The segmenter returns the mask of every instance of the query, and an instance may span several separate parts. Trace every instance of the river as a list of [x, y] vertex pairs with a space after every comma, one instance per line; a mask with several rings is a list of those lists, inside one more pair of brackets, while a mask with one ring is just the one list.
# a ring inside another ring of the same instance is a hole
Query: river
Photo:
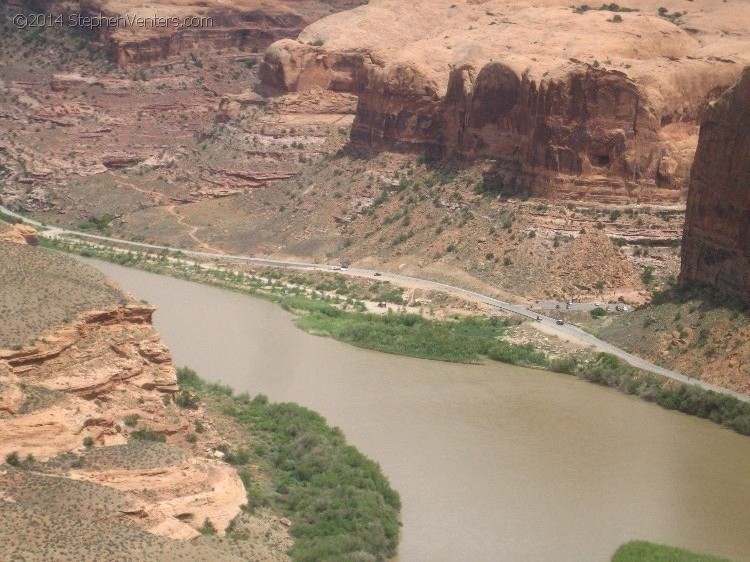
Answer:
[[567, 376], [499, 364], [471, 366], [414, 359], [364, 350], [302, 332], [293, 325], [293, 316], [274, 304], [232, 292], [92, 260], [84, 260], [119, 282], [123, 289], [157, 306], [154, 322], [177, 365], [193, 367], [203, 378], [228, 384], [240, 391], [267, 394], [272, 401], [293, 401], [312, 408], [343, 429], [349, 441], [379, 463], [403, 499], [403, 525], [400, 562], [489, 561], [535, 562], [606, 561], [620, 544], [637, 538], [750, 561], [750, 439], [715, 425]]

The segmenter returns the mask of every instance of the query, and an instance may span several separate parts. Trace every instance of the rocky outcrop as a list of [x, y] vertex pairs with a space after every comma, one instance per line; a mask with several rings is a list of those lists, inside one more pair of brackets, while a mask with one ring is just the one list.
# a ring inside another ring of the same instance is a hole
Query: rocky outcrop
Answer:
[[[311, 0], [307, 1], [283, 0], [271, 3], [261, 0], [239, 0], [229, 3], [219, 0], [142, 3], [131, 0], [79, 0], [79, 11], [84, 17], [103, 18], [104, 24], [92, 27], [92, 32], [97, 38], [108, 43], [113, 57], [121, 65], [149, 63], [175, 56], [199, 55], [205, 49], [233, 49], [255, 51], [285, 37], [295, 37], [306, 25], [332, 12], [362, 4], [356, 0]], [[110, 25], [110, 20], [118, 25]]]
[[38, 244], [38, 236], [36, 230], [30, 226], [22, 224], [15, 224], [7, 230], [0, 233], [0, 240], [21, 244], [33, 245], [34, 246]]
[[[177, 392], [176, 374], [168, 352], [151, 326], [152, 307], [141, 305], [129, 305], [108, 310], [85, 313], [74, 324], [57, 328], [33, 345], [10, 350], [0, 350], [0, 382], [9, 388], [15, 387], [20, 393], [17, 399], [2, 408], [13, 414], [23, 413], [28, 397], [25, 388], [41, 389], [44, 394], [60, 398], [33, 414], [16, 417], [0, 425], [0, 456], [21, 449], [42, 458], [79, 447], [86, 436], [100, 442], [119, 437], [115, 429], [116, 420], [135, 410], [145, 417], [148, 410], [155, 413], [162, 407], [161, 395]], [[93, 400], [109, 402], [107, 409], [95, 404]], [[154, 423], [161, 424], [161, 420], [154, 418]]]
[[[352, 148], [368, 151], [388, 150], [423, 153], [432, 158], [491, 159], [497, 163], [488, 180], [498, 188], [528, 191], [536, 195], [676, 201], [683, 195], [697, 137], [697, 121], [706, 104], [734, 81], [749, 53], [750, 35], [740, 22], [750, 23], [750, 7], [713, 2], [674, 21], [659, 16], [657, 2], [638, 2], [639, 11], [616, 15], [622, 20], [613, 22], [614, 12], [597, 9], [578, 14], [563, 0], [532, 3], [501, 1], [474, 2], [373, 0], [366, 6], [325, 18], [306, 28], [297, 41], [283, 40], [270, 46], [259, 71], [264, 84], [281, 92], [305, 91], [317, 86], [360, 96], [351, 136]], [[724, 32], [727, 24], [737, 31], [730, 38]]]
[[[199, 535], [197, 529], [208, 517], [221, 534], [246, 500], [245, 489], [236, 471], [230, 466], [207, 456], [213, 449], [209, 444], [204, 456], [191, 456], [185, 439], [202, 414], [201, 410], [184, 410], [171, 403], [170, 396], [177, 391], [176, 373], [169, 353], [150, 323], [154, 308], [141, 304], [128, 305], [82, 314], [75, 323], [49, 332], [32, 346], [0, 351], [0, 459], [11, 453], [42, 461], [73, 453], [79, 459], [64, 475], [69, 478], [97, 483], [124, 492], [135, 507], [122, 513], [123, 518], [151, 533], [178, 539], [191, 539]], [[167, 443], [162, 450], [150, 453], [150, 458], [160, 458], [156, 466], [139, 467], [139, 442], [127, 438], [136, 429], [146, 429], [165, 436]], [[220, 439], [207, 422], [202, 441], [216, 444]], [[92, 455], [100, 461], [86, 460]]]
[[700, 129], [700, 138], [691, 176], [682, 249], [682, 262], [680, 278], [682, 282], [694, 281], [710, 284], [726, 294], [740, 297], [750, 303], [750, 67], [747, 67], [735, 85], [718, 100], [710, 105]]

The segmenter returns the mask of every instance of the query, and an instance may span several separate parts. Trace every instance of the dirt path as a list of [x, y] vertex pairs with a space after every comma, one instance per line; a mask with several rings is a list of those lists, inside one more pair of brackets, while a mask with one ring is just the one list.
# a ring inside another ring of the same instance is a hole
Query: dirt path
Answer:
[[195, 241], [198, 246], [214, 253], [220, 254], [224, 254], [223, 250], [211, 246], [199, 238], [198, 238], [196, 234], [200, 227], [189, 224], [185, 222], [185, 217], [179, 214], [176, 210], [176, 205], [171, 204], [163, 208], [167, 213], [175, 217], [177, 222], [179, 225], [188, 228], [187, 233], [190, 238]]
[[153, 198], [155, 203], [160, 206], [169, 214], [175, 217], [179, 225], [185, 227], [187, 235], [201, 248], [216, 253], [224, 253], [221, 249], [213, 247], [196, 236], [196, 234], [200, 227], [194, 226], [184, 222], [185, 218], [176, 211], [176, 204], [172, 203], [171, 199], [167, 196], [154, 190], [146, 190], [138, 187], [130, 183], [119, 180], [117, 184], [134, 190]]

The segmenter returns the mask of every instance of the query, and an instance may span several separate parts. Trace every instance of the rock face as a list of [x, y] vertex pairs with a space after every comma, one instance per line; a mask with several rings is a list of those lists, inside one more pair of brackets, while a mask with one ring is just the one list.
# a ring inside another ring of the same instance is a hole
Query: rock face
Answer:
[[[43, 458], [80, 446], [82, 439], [87, 436], [102, 443], [109, 438], [120, 438], [115, 429], [116, 419], [135, 409], [141, 409], [140, 415], [161, 404], [162, 393], [172, 394], [177, 391], [175, 370], [168, 352], [151, 326], [152, 308], [141, 305], [128, 305], [109, 310], [84, 313], [75, 324], [58, 328], [33, 345], [11, 350], [0, 350], [0, 382], [10, 386], [42, 388], [51, 393], [60, 393], [60, 402], [36, 413], [45, 423], [35, 421], [34, 414], [18, 417], [0, 425], [0, 454], [4, 455], [19, 448], [26, 448], [36, 456]], [[24, 412], [22, 406], [26, 398], [21, 390], [15, 402], [6, 404], [0, 409], [12, 414]], [[94, 399], [111, 403], [105, 410], [93, 403]]]
[[681, 281], [696, 281], [710, 284], [726, 294], [740, 297], [750, 303], [750, 66], [743, 73], [738, 82], [717, 101], [711, 105], [701, 126], [699, 144], [691, 174], [682, 251]]
[[[495, 159], [496, 167], [487, 179], [499, 188], [549, 196], [622, 198], [676, 201], [684, 190], [697, 139], [697, 122], [705, 105], [735, 80], [750, 52], [750, 5], [728, 5], [718, 0], [696, 6], [684, 1], [688, 14], [670, 18], [658, 16], [659, 3], [647, 0], [632, 3], [636, 11], [619, 14], [606, 10], [575, 11], [563, 0], [537, 2], [424, 0], [407, 3], [390, 0], [372, 0], [368, 5], [324, 18], [305, 29], [297, 41], [283, 39], [269, 48], [259, 71], [264, 84], [282, 92], [305, 91], [317, 86], [360, 96], [351, 138], [353, 148], [368, 151], [392, 150], [424, 153], [432, 158]], [[723, 30], [733, 28], [731, 38]]]
[[22, 224], [15, 224], [6, 231], [0, 233], [0, 240], [2, 240], [19, 244], [36, 245], [38, 244], [38, 238], [36, 230], [30, 226]]
[[[44, 460], [71, 453], [82, 456], [97, 455], [119, 460], [112, 465], [72, 466], [65, 477], [99, 484], [123, 491], [133, 507], [121, 512], [125, 520], [153, 534], [179, 539], [191, 539], [200, 535], [196, 528], [208, 517], [222, 533], [246, 500], [245, 489], [236, 471], [225, 463], [200, 456], [191, 456], [183, 441], [202, 412], [181, 410], [167, 399], [178, 390], [175, 369], [168, 351], [151, 325], [153, 308], [137, 303], [120, 307], [82, 314], [75, 323], [53, 330], [32, 346], [0, 351], [0, 459], [12, 453]], [[134, 430], [145, 428], [164, 435], [167, 443], [159, 454], [165, 460], [152, 467], [123, 462], [129, 457], [137, 459], [137, 442], [127, 438]], [[206, 439], [218, 441], [219, 437], [209, 428]], [[0, 470], [0, 491], [5, 483]]]
[[107, 21], [117, 21], [117, 26], [104, 25], [94, 28], [93, 33], [100, 39], [109, 42], [113, 57], [121, 65], [156, 61], [177, 55], [200, 54], [203, 49], [225, 49], [256, 50], [284, 37], [294, 37], [308, 24], [339, 9], [345, 9], [362, 4], [355, 0], [336, 0], [332, 1], [314, 0], [284, 0], [273, 2], [261, 0], [236, 0], [230, 3], [219, 0], [198, 1], [192, 0], [179, 0], [167, 2], [142, 3], [131, 0], [80, 0], [80, 14], [96, 18], [102, 15]]

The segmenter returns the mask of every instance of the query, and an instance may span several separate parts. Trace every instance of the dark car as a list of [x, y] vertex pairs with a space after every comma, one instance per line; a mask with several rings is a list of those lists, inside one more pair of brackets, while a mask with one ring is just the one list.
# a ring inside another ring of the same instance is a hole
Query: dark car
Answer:
[[561, 319], [558, 319], [556, 322], [557, 325], [563, 325], [564, 323], [565, 322]]

